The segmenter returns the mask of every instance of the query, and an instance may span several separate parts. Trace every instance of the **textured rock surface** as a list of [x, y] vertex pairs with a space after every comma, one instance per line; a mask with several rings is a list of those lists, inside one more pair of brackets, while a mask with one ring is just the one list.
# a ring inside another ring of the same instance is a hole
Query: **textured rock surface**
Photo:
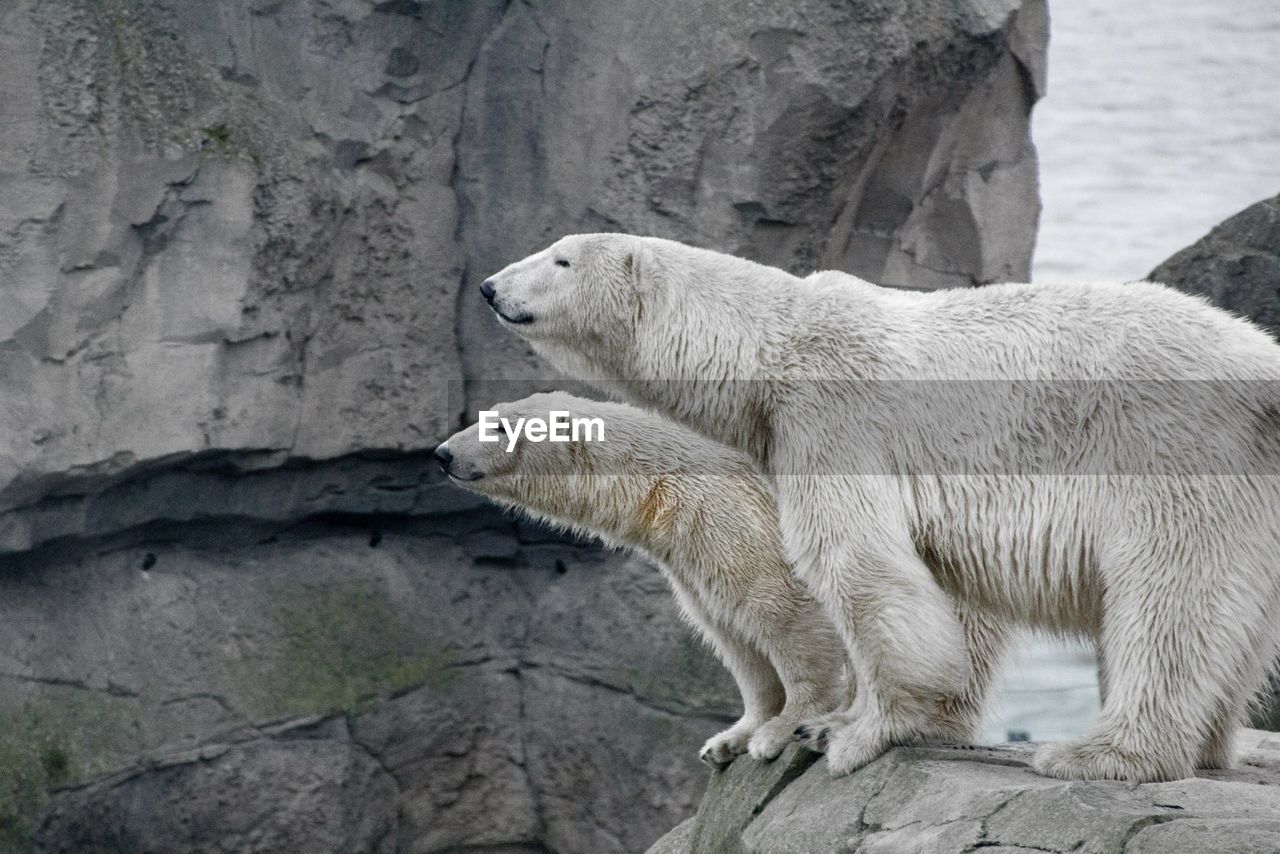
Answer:
[[1185, 291], [1204, 295], [1215, 304], [1251, 318], [1275, 335], [1280, 335], [1280, 195], [1259, 202], [1221, 223], [1200, 240], [1166, 260], [1149, 275], [1150, 279], [1168, 284]]
[[1250, 852], [1280, 850], [1280, 739], [1270, 732], [1244, 731], [1241, 768], [1176, 782], [1133, 786], [1117, 782], [1066, 782], [1037, 776], [1029, 769], [1030, 745], [965, 750], [940, 747], [898, 748], [852, 776], [832, 780], [821, 760], [795, 747], [771, 764], [736, 761], [727, 771], [715, 773], [696, 816], [676, 827], [649, 849], [650, 854], [782, 854], [823, 851], [912, 852], [919, 854], [954, 854], [981, 849], [1002, 852], [1164, 852], [1168, 854], [1200, 854], [1207, 851]]
[[[6, 3], [0, 45], [6, 80], [2, 111], [0, 374], [7, 394], [0, 448], [0, 507], [11, 508], [144, 466], [207, 451], [252, 452], [255, 464], [425, 446], [456, 424], [464, 399], [448, 393], [466, 363], [474, 380], [536, 372], [511, 335], [492, 340], [497, 326], [465, 284], [569, 230], [616, 228], [672, 236], [796, 268], [843, 267], [877, 280], [926, 286], [1026, 277], [1038, 204], [1026, 116], [1043, 80], [1044, 6], [935, 0], [906, 13], [890, 2], [844, 8], [825, 3], [705, 2], [687, 5], [678, 21], [637, 0], [584, 9], [577, 3], [243, 2], [209, 7], [199, 2], [27, 2]], [[26, 530], [16, 522], [7, 533], [11, 549], [25, 546]]]
[[543, 844], [555, 850], [638, 850], [693, 809], [706, 773], [694, 756], [702, 740], [723, 725], [735, 699], [731, 682], [675, 618], [661, 577], [642, 563], [569, 544], [492, 512], [414, 519], [363, 517], [358, 525], [319, 521], [269, 535], [223, 524], [204, 526], [202, 538], [183, 525], [181, 544], [159, 529], [143, 544], [116, 543], [11, 561], [0, 576], [0, 647], [6, 651], [0, 731], [0, 794], [47, 809], [45, 821], [18, 828], [51, 850], [207, 850], [213, 842], [230, 850], [450, 850], [466, 845]]
[[[567, 231], [621, 230], [677, 239], [807, 273], [816, 268], [844, 269], [874, 281], [922, 288], [1028, 278], [1038, 210], [1035, 155], [1027, 130], [1030, 106], [1043, 90], [1046, 21], [1044, 3], [973, 2], [772, 3], [767, 0], [720, 0], [683, 5], [679, 15], [658, 14], [647, 0], [626, 0], [592, 7], [591, 16], [572, 11], [569, 4], [515, 5], [479, 54], [468, 88], [460, 143], [460, 236], [471, 281], [540, 248]], [[479, 350], [464, 346], [464, 362], [473, 377], [547, 375], [512, 336]], [[458, 330], [469, 339], [491, 329], [492, 317], [477, 294], [466, 291], [459, 304]]]
[[693, 751], [734, 709], [728, 679], [678, 626], [663, 585], [643, 567], [511, 523], [437, 481], [427, 454], [476, 405], [501, 394], [484, 381], [549, 375], [478, 303], [476, 280], [566, 231], [614, 228], [670, 236], [793, 268], [842, 267], [874, 279], [924, 287], [1026, 277], [1038, 204], [1026, 118], [1043, 85], [1045, 14], [1040, 0], [930, 0], [917, 4], [700, 0], [673, 17], [647, 3], [373, 0], [16, 0], [0, 7], [0, 562], [0, 847], [259, 850], [427, 850], [504, 845], [510, 850], [638, 850], [692, 809], [706, 779]]

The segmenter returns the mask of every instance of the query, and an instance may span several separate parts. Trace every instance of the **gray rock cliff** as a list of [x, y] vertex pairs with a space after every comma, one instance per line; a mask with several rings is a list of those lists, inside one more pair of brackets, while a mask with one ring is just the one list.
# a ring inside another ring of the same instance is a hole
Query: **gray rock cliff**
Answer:
[[1027, 277], [1038, 203], [1027, 115], [1044, 88], [1045, 9], [1041, 0], [929, 0], [915, 4], [698, 0], [673, 16], [646, 2], [343, 0], [13, 0], [0, 4], [0, 626], [0, 850], [172, 850], [638, 850], [692, 811], [707, 778], [694, 752], [735, 710], [731, 682], [679, 625], [660, 579], [642, 565], [510, 520], [439, 482], [429, 450], [497, 392], [490, 381], [518, 378], [560, 384], [514, 337], [502, 334], [473, 291], [480, 277], [569, 231], [616, 229], [673, 237], [794, 269], [837, 267], [888, 283], [930, 287]]

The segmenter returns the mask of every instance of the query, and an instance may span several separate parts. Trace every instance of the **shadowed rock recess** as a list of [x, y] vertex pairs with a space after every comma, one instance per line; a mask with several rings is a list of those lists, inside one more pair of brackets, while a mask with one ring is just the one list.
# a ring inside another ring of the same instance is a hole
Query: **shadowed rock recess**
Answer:
[[807, 854], [811, 852], [946, 854], [975, 851], [1026, 854], [1033, 851], [1093, 854], [1244, 854], [1280, 850], [1280, 736], [1247, 729], [1242, 734], [1242, 768], [1169, 783], [1133, 785], [1121, 782], [1068, 782], [1041, 777], [1030, 771], [1031, 746], [1025, 744], [973, 749], [937, 747], [897, 748], [853, 775], [832, 781], [818, 757], [794, 746], [771, 764], [735, 762], [727, 771], [714, 774], [697, 815], [676, 827], [649, 849], [648, 854]]
[[478, 279], [569, 231], [623, 230], [667, 236], [801, 271], [836, 266], [884, 282], [928, 288], [1027, 277], [1038, 206], [1027, 115], [1043, 87], [1046, 19], [1040, 0], [926, 0], [911, 4], [697, 0], [673, 12], [650, 3], [368, 0], [13, 0], [0, 5], [0, 733], [0, 850], [638, 851], [694, 810], [707, 777], [694, 752], [736, 710], [731, 681], [680, 625], [659, 577], [641, 564], [515, 521], [446, 486], [428, 463], [430, 449], [490, 399], [495, 379], [561, 383], [512, 336], [502, 334], [474, 291]]

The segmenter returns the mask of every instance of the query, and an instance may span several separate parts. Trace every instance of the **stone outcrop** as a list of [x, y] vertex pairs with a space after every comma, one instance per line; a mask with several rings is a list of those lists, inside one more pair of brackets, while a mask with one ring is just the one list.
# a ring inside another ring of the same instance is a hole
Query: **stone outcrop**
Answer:
[[1152, 271], [1148, 278], [1171, 285], [1185, 291], [1202, 295], [1217, 305], [1248, 317], [1275, 335], [1280, 335], [1280, 195], [1256, 203], [1213, 228], [1205, 237], [1169, 258]]
[[1045, 9], [1042, 0], [930, 0], [915, 4], [700, 0], [671, 15], [646, 2], [343, 0], [18, 0], [0, 5], [0, 683], [0, 848], [310, 850], [639, 850], [692, 809], [706, 780], [695, 748], [735, 711], [731, 682], [683, 630], [657, 576], [638, 564], [509, 520], [438, 481], [427, 456], [478, 404], [524, 392], [492, 380], [561, 384], [512, 336], [503, 335], [473, 292], [479, 278], [568, 231], [618, 229], [673, 237], [798, 270], [837, 266], [888, 283], [927, 287], [1026, 277], [1038, 205], [1027, 117], [1044, 84]]
[[1092, 854], [1190, 854], [1269, 851], [1280, 848], [1280, 736], [1248, 729], [1242, 733], [1241, 767], [1231, 771], [1205, 772], [1193, 779], [1135, 786], [1121, 782], [1067, 782], [1038, 776], [1028, 767], [1033, 744], [971, 749], [936, 747], [897, 748], [853, 775], [833, 780], [819, 758], [795, 746], [771, 764], [736, 761], [725, 771], [714, 774], [696, 816], [676, 827], [649, 849], [649, 854], [792, 854], [842, 851], [947, 854], [975, 851], [1014, 852], [1088, 852]]

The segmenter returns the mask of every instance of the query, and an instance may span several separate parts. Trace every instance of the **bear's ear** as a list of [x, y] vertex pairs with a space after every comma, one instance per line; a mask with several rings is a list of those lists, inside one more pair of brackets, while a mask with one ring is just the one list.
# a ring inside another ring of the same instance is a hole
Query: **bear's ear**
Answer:
[[645, 293], [651, 291], [657, 283], [657, 277], [658, 269], [656, 256], [651, 247], [644, 240], [635, 240], [632, 244], [624, 262], [624, 270], [635, 291], [639, 293]]

